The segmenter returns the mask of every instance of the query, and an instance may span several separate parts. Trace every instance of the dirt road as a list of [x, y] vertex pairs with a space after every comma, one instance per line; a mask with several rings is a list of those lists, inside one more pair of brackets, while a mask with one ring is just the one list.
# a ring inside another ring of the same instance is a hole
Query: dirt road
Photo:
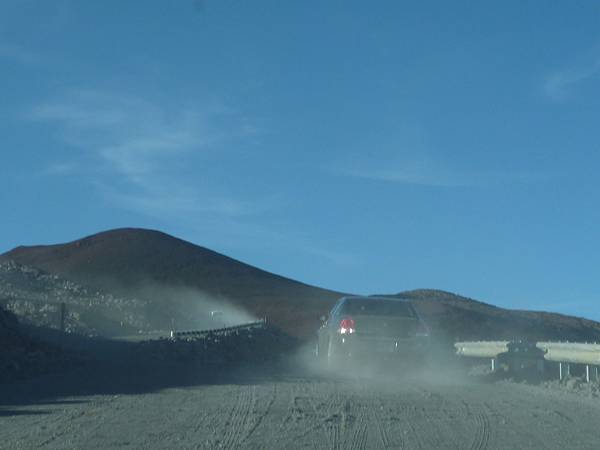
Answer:
[[246, 371], [207, 375], [205, 369], [174, 367], [127, 369], [87, 369], [26, 382], [0, 386], [0, 448], [77, 448], [96, 449], [119, 448], [210, 448], [291, 449], [296, 448], [371, 449], [382, 448], [428, 449], [451, 448], [460, 449], [529, 448], [533, 449], [596, 448], [600, 445], [600, 401], [521, 384], [473, 382], [468, 380], [443, 382], [443, 373], [435, 380], [386, 378], [375, 381], [363, 379], [333, 379], [292, 371], [271, 371], [267, 368], [252, 373]]

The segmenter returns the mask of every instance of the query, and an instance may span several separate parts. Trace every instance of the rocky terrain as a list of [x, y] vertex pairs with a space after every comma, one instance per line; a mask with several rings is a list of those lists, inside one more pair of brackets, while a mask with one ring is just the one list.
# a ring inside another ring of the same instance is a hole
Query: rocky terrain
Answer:
[[61, 324], [61, 304], [65, 304], [64, 331], [68, 333], [76, 333], [88, 336], [100, 335], [104, 336], [134, 334], [140, 331], [150, 331], [150, 326], [146, 318], [147, 301], [134, 298], [125, 298], [82, 286], [75, 282], [44, 272], [40, 269], [22, 265], [9, 260], [0, 260], [0, 305], [15, 314], [23, 324], [60, 330]]
[[0, 336], [7, 338], [15, 333], [18, 326], [17, 318], [11, 313], [4, 310], [0, 307]]

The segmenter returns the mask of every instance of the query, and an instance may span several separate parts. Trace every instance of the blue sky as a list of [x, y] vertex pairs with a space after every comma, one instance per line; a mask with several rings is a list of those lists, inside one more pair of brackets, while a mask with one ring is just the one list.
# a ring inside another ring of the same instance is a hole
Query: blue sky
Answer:
[[600, 73], [600, 4], [593, 2], [412, 2], [150, 1], [56, 2], [3, 0], [0, 4], [0, 53], [1, 219], [0, 252], [18, 245], [68, 241], [106, 229], [127, 226], [155, 228], [280, 274], [313, 284], [356, 293], [387, 293], [422, 287], [441, 288], [507, 307], [552, 310], [600, 319], [599, 153]]

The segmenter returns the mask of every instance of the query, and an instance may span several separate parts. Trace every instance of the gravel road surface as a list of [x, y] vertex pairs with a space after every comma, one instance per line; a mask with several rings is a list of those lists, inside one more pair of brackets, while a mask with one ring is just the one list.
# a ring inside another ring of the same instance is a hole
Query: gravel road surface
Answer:
[[144, 448], [184, 449], [207, 448], [292, 449], [296, 448], [341, 449], [443, 449], [529, 448], [534, 449], [597, 449], [600, 445], [600, 399], [583, 397], [529, 385], [506, 383], [485, 383], [467, 379], [444, 381], [445, 375], [438, 373], [435, 381], [426, 377], [404, 378], [380, 377], [376, 380], [359, 378], [334, 379], [300, 370], [260, 369], [213, 372], [201, 367], [171, 366], [126, 368], [122, 367], [83, 368], [64, 374], [0, 386], [0, 449], [38, 448]]

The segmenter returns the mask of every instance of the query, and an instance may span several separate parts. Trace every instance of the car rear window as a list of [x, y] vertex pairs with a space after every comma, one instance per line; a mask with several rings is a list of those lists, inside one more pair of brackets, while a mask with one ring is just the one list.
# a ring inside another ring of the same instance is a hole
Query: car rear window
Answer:
[[381, 315], [401, 317], [415, 317], [415, 313], [410, 303], [392, 300], [370, 299], [349, 299], [341, 306], [341, 313], [351, 315]]

